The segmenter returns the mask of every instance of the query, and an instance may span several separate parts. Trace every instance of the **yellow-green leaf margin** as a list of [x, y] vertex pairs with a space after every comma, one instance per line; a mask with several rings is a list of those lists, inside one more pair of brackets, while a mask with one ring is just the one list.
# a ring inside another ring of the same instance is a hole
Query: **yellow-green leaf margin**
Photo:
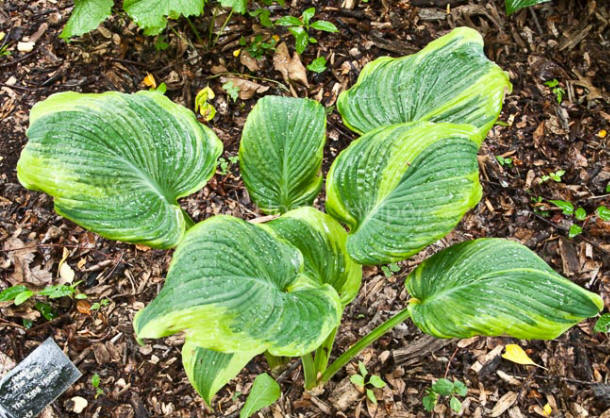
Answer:
[[483, 138], [499, 116], [505, 93], [512, 88], [507, 75], [500, 67], [486, 58], [483, 49], [483, 39], [477, 31], [466, 27], [460, 27], [430, 43], [418, 53], [398, 58], [381, 57], [366, 65], [360, 74], [357, 83], [338, 97], [337, 107], [346, 126], [358, 133], [365, 133], [382, 126], [415, 121], [446, 122], [475, 125]]
[[484, 238], [454, 245], [425, 260], [406, 278], [406, 287], [412, 298], [408, 307], [412, 320], [424, 333], [443, 338], [468, 338], [474, 336], [510, 336], [522, 339], [554, 339], [571, 327], [585, 319], [596, 315], [604, 306], [600, 296], [584, 289], [558, 274], [533, 252], [520, 243], [503, 239]]
[[446, 123], [416, 122], [379, 128], [362, 136], [340, 154], [331, 166], [326, 183], [326, 209], [329, 214], [349, 226], [350, 232], [347, 241], [347, 250], [350, 256], [361, 264], [382, 264], [405, 259], [447, 234], [455, 227], [465, 213], [479, 202], [482, 192], [478, 176], [477, 152], [482, 139], [477, 129], [471, 125], [458, 125]]
[[190, 228], [174, 254], [164, 286], [158, 296], [134, 318], [134, 327], [138, 338], [158, 338], [183, 331], [191, 343], [201, 347], [228, 353], [269, 351], [274, 356], [301, 356], [317, 348], [338, 324], [342, 308], [338, 294], [334, 288], [307, 276], [300, 251], [265, 228], [230, 216], [219, 215], [208, 219]]
[[42, 191], [52, 196], [57, 213], [107, 238], [162, 248], [172, 248], [180, 241], [189, 221], [176, 201], [202, 188], [215, 171], [216, 161], [222, 150], [222, 144], [212, 130], [199, 123], [191, 111], [172, 102], [159, 92], [143, 91], [133, 94], [110, 92], [99, 94], [85, 94], [70, 92], [55, 94], [34, 106], [30, 114], [30, 126], [27, 133], [29, 140], [22, 152], [17, 165], [18, 180], [28, 189]]

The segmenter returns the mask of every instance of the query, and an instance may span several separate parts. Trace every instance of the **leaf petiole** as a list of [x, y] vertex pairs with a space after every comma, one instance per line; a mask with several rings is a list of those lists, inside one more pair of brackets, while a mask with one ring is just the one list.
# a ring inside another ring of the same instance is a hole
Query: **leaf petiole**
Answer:
[[323, 373], [319, 381], [321, 384], [328, 382], [337, 372], [357, 355], [361, 351], [377, 340], [388, 331], [397, 325], [403, 322], [410, 317], [410, 313], [407, 307], [380, 325], [358, 341], [354, 345], [335, 360]]

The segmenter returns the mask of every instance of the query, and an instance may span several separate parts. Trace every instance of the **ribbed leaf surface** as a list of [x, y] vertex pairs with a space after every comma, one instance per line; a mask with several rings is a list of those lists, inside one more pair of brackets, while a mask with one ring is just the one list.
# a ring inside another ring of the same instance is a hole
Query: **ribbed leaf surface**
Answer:
[[123, 0], [123, 8], [127, 13], [147, 35], [155, 35], [161, 32], [165, 27], [167, 23], [167, 18], [177, 19], [181, 16], [196, 16], [202, 14], [205, 2], [205, 0]]
[[289, 212], [265, 225], [269, 227], [280, 237], [288, 241], [300, 250], [304, 259], [305, 274], [321, 283], [327, 283], [334, 287], [338, 293], [343, 304], [347, 305], [357, 294], [360, 286], [362, 275], [362, 267], [352, 260], [347, 253], [346, 246], [347, 233], [344, 228], [331, 217], [311, 207], [303, 207]]
[[505, 91], [512, 89], [508, 77], [496, 64], [486, 58], [483, 49], [483, 40], [476, 30], [462, 27], [432, 42], [416, 54], [398, 58], [381, 57], [365, 66], [354, 86], [339, 96], [337, 107], [346, 125], [358, 133], [365, 133], [382, 126], [422, 120], [476, 125], [483, 138], [499, 116]]
[[551, 0], [505, 0], [506, 11], [508, 15], [509, 15], [523, 8], [531, 6], [550, 1]]
[[476, 335], [491, 336], [505, 335], [526, 339], [553, 339], [583, 319], [596, 315], [604, 306], [599, 296], [580, 287], [556, 273], [540, 258], [526, 247], [516, 242], [500, 239], [479, 239], [458, 244], [444, 250], [423, 262], [407, 278], [406, 287], [413, 298], [408, 307], [414, 322], [423, 332], [442, 338], [468, 338]]
[[253, 357], [260, 353], [254, 352], [224, 353], [203, 348], [191, 343], [187, 340], [184, 345], [182, 351], [182, 360], [184, 368], [192, 385], [209, 406], [213, 397], [219, 390], [239, 373]]
[[347, 250], [351, 257], [362, 264], [382, 264], [407, 258], [450, 232], [469, 209], [476, 205], [482, 195], [478, 179], [477, 149], [480, 139], [475, 128], [469, 125], [437, 124], [426, 122], [396, 125], [375, 130], [355, 141], [339, 155], [331, 167], [326, 184], [327, 199], [326, 206], [328, 213], [347, 224], [351, 229], [347, 243]]
[[320, 172], [325, 141], [326, 118], [324, 109], [317, 101], [274, 96], [266, 96], [258, 101], [249, 115], [245, 124], [239, 151], [240, 169], [244, 182], [253, 201], [266, 213], [282, 213], [297, 207], [311, 204], [320, 190], [322, 179]]
[[222, 151], [222, 144], [213, 132], [199, 123], [193, 113], [157, 92], [141, 92], [131, 95], [114, 92], [99, 94], [84, 94], [67, 92], [54, 95], [33, 107], [30, 116], [29, 141], [22, 153], [17, 167], [19, 180], [26, 188], [43, 191], [54, 197], [56, 211], [70, 220], [107, 238], [165, 248], [174, 247], [183, 235], [186, 221], [176, 200], [199, 190], [214, 173], [217, 158]]
[[276, 356], [300, 356], [315, 349], [338, 324], [341, 306], [337, 293], [329, 284], [322, 285], [303, 274], [303, 259], [301, 253], [286, 241], [280, 239], [264, 228], [229, 216], [215, 216], [189, 229], [175, 253], [162, 291], [146, 308], [138, 313], [134, 320], [134, 327], [139, 338], [157, 338], [184, 331], [191, 342], [199, 346], [225, 352], [261, 352], [265, 350]]

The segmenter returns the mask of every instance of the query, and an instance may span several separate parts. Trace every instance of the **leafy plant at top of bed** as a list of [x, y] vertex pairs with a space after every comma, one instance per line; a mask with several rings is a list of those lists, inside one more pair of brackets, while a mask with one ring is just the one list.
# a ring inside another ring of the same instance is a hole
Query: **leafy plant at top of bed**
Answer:
[[[195, 16], [203, 13], [205, 0], [168, 0], [164, 1], [150, 0], [123, 0], [122, 4], [124, 10], [144, 32], [147, 35], [157, 35], [165, 28], [168, 18], [176, 19], [182, 16]], [[111, 16], [111, 10], [114, 5], [114, 0], [74, 0], [74, 6], [72, 13], [61, 34], [61, 38], [68, 39], [74, 36], [79, 36], [94, 29], [107, 18]]]
[[507, 15], [510, 15], [520, 10], [520, 9], [551, 1], [549, 0], [505, 0], [505, 4], [506, 10]]
[[[129, 241], [177, 245], [163, 288], [157, 297], [133, 319], [138, 338], [158, 338], [184, 332], [183, 364], [193, 386], [207, 402], [255, 356], [263, 352], [272, 364], [280, 357], [301, 357], [307, 389], [325, 382], [358, 353], [396, 325], [410, 318], [424, 332], [441, 338], [506, 335], [526, 339], [553, 339], [581, 320], [596, 315], [603, 307], [602, 299], [559, 275], [524, 245], [508, 240], [484, 238], [451, 246], [420, 264], [405, 280], [411, 298], [408, 305], [327, 365], [343, 309], [358, 293], [362, 275], [361, 264], [381, 264], [404, 259], [449, 233], [481, 197], [477, 161], [478, 148], [499, 114], [504, 93], [511, 87], [506, 74], [484, 57], [482, 37], [469, 28], [458, 28], [410, 57], [377, 59], [365, 67], [356, 84], [340, 96], [338, 107], [347, 126], [363, 134], [341, 153], [333, 163], [326, 182], [327, 214], [310, 207], [321, 187], [320, 169], [325, 138], [325, 113], [321, 105], [311, 100], [270, 97], [261, 98], [248, 117], [242, 137], [239, 160], [245, 186], [262, 211], [282, 215], [266, 224], [252, 224], [230, 216], [216, 216], [190, 227], [184, 234], [179, 226], [173, 234], [156, 225], [182, 212], [166, 199], [155, 196], [165, 210], [153, 217], [154, 207], [147, 204], [146, 238], [133, 236], [141, 217], [129, 212], [129, 233], [114, 234], [114, 217], [100, 219], [99, 197], [107, 197], [101, 180], [123, 187], [123, 176], [117, 177], [119, 165], [108, 167], [89, 156], [89, 144], [97, 144], [97, 136], [104, 138], [101, 154], [116, 141], [138, 144], [108, 133], [129, 127], [142, 109], [128, 106], [123, 117], [105, 115], [117, 93], [93, 96], [70, 94], [67, 104], [53, 97], [34, 108], [30, 138], [19, 164], [19, 177], [24, 185], [55, 194], [58, 210], [85, 226]], [[174, 151], [138, 153], [127, 147], [120, 149], [152, 172], [168, 160], [175, 169]], [[91, 123], [74, 132], [64, 124], [78, 112], [92, 113], [94, 122], [112, 119], [114, 124]], [[139, 141], [154, 128], [141, 119], [137, 129]], [[103, 209], [113, 215], [113, 205], [140, 207], [118, 198]], [[160, 97], [142, 94], [117, 96], [124, 100], [151, 98], [161, 101]], [[208, 134], [208, 154], [213, 163], [218, 152]], [[207, 172], [184, 188], [193, 191], [207, 176]], [[152, 118], [162, 124], [178, 123], [166, 115]], [[146, 198], [149, 184], [161, 184], [164, 177], [154, 177], [155, 182], [143, 182]], [[183, 172], [194, 177], [192, 158]], [[98, 101], [82, 108], [73, 104], [94, 99]], [[86, 224], [76, 215], [94, 219], [98, 223]], [[68, 142], [76, 143], [76, 152], [70, 152]], [[155, 231], [162, 232], [163, 239], [154, 240]], [[127, 169], [125, 177], [140, 180]], [[146, 142], [145, 150], [156, 145]]]
[[[176, 19], [182, 16], [198, 16], [202, 14], [207, 0], [167, 0], [160, 2], [156, 0], [123, 0], [123, 9], [147, 35], [157, 35], [166, 27], [168, 19]], [[71, 15], [60, 36], [63, 40], [82, 35], [95, 29], [101, 23], [111, 15], [115, 0], [74, 0], [74, 6]], [[308, 36], [309, 21], [313, 14], [311, 7], [305, 11], [300, 22], [297, 18], [286, 16], [279, 19], [278, 24], [287, 25], [295, 37], [297, 44], [297, 49], [300, 53], [306, 48], [307, 44], [317, 42], [312, 38]], [[506, 0], [506, 11], [508, 15], [526, 7], [546, 2], [551, 0]], [[232, 12], [243, 14], [247, 12], [248, 0], [219, 0], [220, 6], [230, 8]], [[320, 21], [312, 23], [311, 28], [325, 31], [334, 32], [338, 30], [331, 22]], [[271, 4], [272, 0], [264, 0], [263, 3], [267, 5]], [[278, 4], [284, 4], [284, 0], [278, 0]]]
[[[209, 2], [205, 0], [122, 0], [122, 7], [127, 14], [143, 31], [147, 35], [157, 35], [165, 28], [169, 19], [177, 19], [181, 16], [198, 16], [203, 13], [204, 5]], [[112, 9], [116, 0], [74, 0], [74, 6], [71, 15], [60, 36], [61, 38], [68, 39], [74, 36], [79, 36], [93, 30], [106, 19], [111, 16]], [[235, 13], [246, 13], [247, 0], [219, 0], [221, 7], [230, 7]]]
[[[127, 14], [143, 31], [145, 35], [157, 35], [165, 29], [169, 19], [177, 19], [181, 17], [198, 16], [203, 14], [204, 6], [212, 2], [208, 0], [121, 0], [123, 9]], [[115, 4], [115, 0], [74, 0], [74, 6], [71, 14], [59, 37], [67, 40], [72, 37], [82, 35], [95, 29], [112, 14], [112, 9]], [[248, 0], [218, 0], [217, 3], [222, 7], [231, 9], [228, 20], [234, 12], [242, 14], [247, 13]], [[273, 0], [263, 0], [264, 5], [272, 5]], [[274, 0], [283, 6], [285, 0]], [[210, 22], [214, 26], [214, 18]], [[195, 35], [199, 38], [197, 31]], [[268, 10], [266, 16], [268, 20]]]

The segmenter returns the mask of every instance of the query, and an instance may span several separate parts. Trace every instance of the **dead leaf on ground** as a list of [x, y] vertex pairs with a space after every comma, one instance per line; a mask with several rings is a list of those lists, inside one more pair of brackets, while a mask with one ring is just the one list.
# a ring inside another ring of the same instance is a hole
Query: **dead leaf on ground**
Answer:
[[292, 57], [291, 57], [286, 44], [283, 41], [276, 49], [273, 59], [274, 68], [281, 73], [285, 81], [288, 82], [291, 80], [300, 82], [306, 86], [309, 87], [306, 74], [306, 70], [301, 61], [298, 54], [295, 52]]
[[610, 99], [604, 96], [598, 88], [594, 86], [590, 78], [582, 75], [577, 71], [573, 70], [579, 80], [571, 80], [573, 84], [583, 87], [588, 90], [587, 99], [589, 101], [593, 101], [597, 99], [602, 99], [608, 102]]
[[270, 89], [268, 86], [265, 86], [252, 81], [240, 78], [234, 77], [221, 77], [221, 83], [232, 82], [233, 85], [239, 89], [239, 98], [243, 100], [247, 100], [251, 98], [258, 93], [263, 93]]
[[67, 259], [71, 252], [65, 247], [63, 249], [63, 254], [61, 259], [58, 265], [59, 284], [71, 284], [75, 277], [75, 273], [73, 269], [69, 265], [67, 262]]
[[9, 259], [14, 267], [14, 271], [8, 278], [9, 282], [14, 285], [25, 281], [26, 271], [29, 271], [29, 264], [33, 261], [34, 257], [35, 248], [24, 248], [25, 244], [18, 238], [10, 237], [4, 244], [3, 249], [8, 252]]
[[78, 300], [76, 306], [78, 311], [83, 314], [90, 315], [91, 313], [91, 306], [89, 302], [85, 300]]
[[255, 72], [260, 70], [260, 67], [257, 60], [250, 55], [247, 51], [243, 51], [240, 55], [239, 59], [241, 64], [242, 64], [248, 68], [251, 72]]
[[17, 364], [7, 355], [0, 351], [0, 378], [1, 378]]
[[11, 285], [14, 285], [25, 282], [40, 286], [46, 285], [52, 282], [52, 276], [50, 272], [40, 266], [35, 266], [31, 269], [30, 265], [33, 261], [36, 248], [34, 245], [26, 245], [19, 238], [11, 237], [4, 243], [3, 250], [15, 250], [13, 251], [8, 251], [8, 256], [10, 261], [14, 267], [13, 273], [8, 276], [8, 280]]

